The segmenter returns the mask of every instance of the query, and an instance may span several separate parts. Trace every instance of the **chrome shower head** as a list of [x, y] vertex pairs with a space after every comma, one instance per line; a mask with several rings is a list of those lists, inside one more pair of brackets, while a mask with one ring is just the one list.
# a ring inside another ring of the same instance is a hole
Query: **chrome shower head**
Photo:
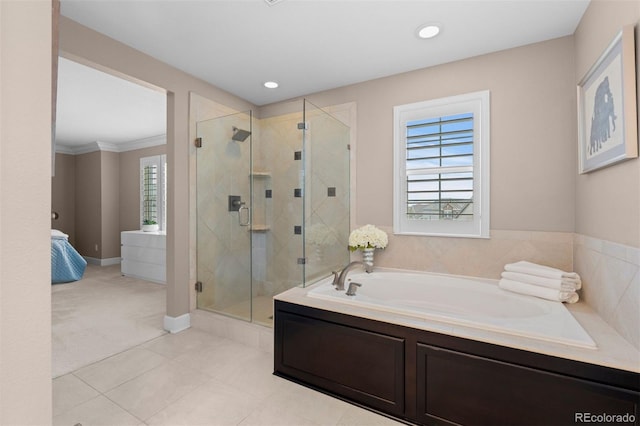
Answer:
[[233, 129], [233, 134], [232, 139], [236, 141], [242, 142], [246, 140], [249, 135], [250, 137], [251, 133], [251, 132], [246, 130], [240, 129], [234, 126]]

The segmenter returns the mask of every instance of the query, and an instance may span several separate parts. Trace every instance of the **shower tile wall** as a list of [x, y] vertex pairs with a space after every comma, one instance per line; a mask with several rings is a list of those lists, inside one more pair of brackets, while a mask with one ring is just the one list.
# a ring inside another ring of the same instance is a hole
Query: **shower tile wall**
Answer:
[[[302, 150], [302, 131], [297, 129], [297, 124], [302, 118], [301, 113], [296, 113], [253, 121], [255, 127], [259, 127], [259, 137], [254, 140], [254, 171], [270, 173], [271, 177], [262, 180], [269, 185], [255, 192], [255, 197], [265, 197], [265, 225], [269, 228], [264, 234], [263, 247], [258, 247], [254, 242], [254, 254], [264, 254], [265, 259], [254, 258], [254, 263], [266, 262], [266, 273], [262, 281], [253, 281], [254, 297], [275, 295], [302, 282], [302, 267], [295, 262], [302, 254], [302, 236], [294, 233], [294, 226], [302, 226], [302, 198], [294, 197], [294, 188], [302, 188], [302, 163], [295, 159], [295, 152]], [[270, 190], [271, 198], [266, 198], [266, 190]], [[254, 184], [258, 183], [256, 178]]]
[[[197, 209], [197, 278], [203, 282], [203, 292], [198, 294], [196, 306], [270, 325], [272, 315], [272, 296], [300, 284], [329, 274], [348, 263], [349, 205], [349, 127], [306, 102], [308, 130], [297, 128], [304, 118], [301, 111], [263, 119], [253, 118], [253, 123], [249, 125], [249, 116], [241, 113], [198, 123], [198, 135], [206, 131], [202, 147], [197, 150], [197, 176], [198, 182]], [[240, 195], [252, 209], [251, 227], [238, 227], [237, 213], [228, 211], [228, 195]], [[248, 143], [231, 142], [231, 130], [233, 126], [243, 129], [251, 127], [252, 155]], [[306, 259], [304, 266], [297, 261], [305, 255]], [[243, 179], [248, 185], [238, 190]], [[246, 255], [249, 243], [252, 256]]]
[[307, 261], [305, 272], [305, 283], [328, 275], [330, 271], [341, 269], [348, 260], [348, 238], [350, 230], [349, 187], [349, 157], [348, 153], [349, 135], [346, 126], [324, 112], [319, 110], [307, 110], [307, 119], [308, 127], [305, 144], [307, 190], [305, 202], [305, 241]]
[[[250, 194], [249, 176], [250, 172], [249, 151], [250, 147], [249, 143], [239, 143], [231, 140], [232, 127], [249, 128], [248, 119], [244, 122], [238, 122], [238, 116], [233, 116], [215, 119], [215, 124], [208, 126], [206, 122], [200, 126], [206, 126], [203, 147], [199, 148], [197, 174], [199, 193], [197, 199], [198, 264], [197, 277], [205, 284], [198, 300], [199, 307], [221, 310], [245, 303], [249, 308], [251, 269], [250, 258], [247, 254], [250, 248], [250, 237], [247, 228], [238, 226], [238, 213], [228, 211], [228, 195], [240, 195], [243, 200], [249, 200]], [[249, 313], [247, 308], [245, 312], [238, 312], [239, 316], [246, 317]]]
[[[269, 179], [254, 179], [254, 193], [266, 198], [266, 223], [270, 229], [265, 234], [264, 252], [254, 241], [254, 254], [262, 253], [266, 255], [266, 281], [254, 282], [254, 296], [272, 296], [300, 284], [303, 279], [308, 282], [343, 266], [348, 259], [347, 247], [349, 230], [349, 158], [347, 150], [349, 133], [344, 125], [322, 111], [307, 109], [307, 125], [305, 146], [303, 155], [303, 131], [297, 128], [302, 119], [302, 113], [295, 113], [257, 120], [260, 135], [254, 143], [254, 170], [271, 174]], [[306, 243], [306, 263], [304, 268], [296, 262], [303, 254], [303, 243]], [[259, 181], [268, 182], [268, 187], [260, 188], [255, 184]], [[270, 190], [270, 199], [266, 197], [266, 190]], [[303, 224], [303, 199], [305, 219]], [[254, 269], [258, 260], [254, 257]]]

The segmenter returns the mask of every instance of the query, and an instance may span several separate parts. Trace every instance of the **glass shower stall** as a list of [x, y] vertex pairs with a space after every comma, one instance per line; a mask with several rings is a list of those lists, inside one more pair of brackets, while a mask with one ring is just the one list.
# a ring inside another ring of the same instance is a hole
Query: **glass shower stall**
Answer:
[[265, 325], [272, 325], [272, 296], [295, 286], [307, 285], [343, 267], [349, 262], [348, 241], [350, 226], [349, 157], [350, 128], [305, 99], [297, 112], [259, 119], [248, 111], [196, 123], [199, 146], [197, 150], [197, 279], [201, 284], [197, 299], [198, 308]]

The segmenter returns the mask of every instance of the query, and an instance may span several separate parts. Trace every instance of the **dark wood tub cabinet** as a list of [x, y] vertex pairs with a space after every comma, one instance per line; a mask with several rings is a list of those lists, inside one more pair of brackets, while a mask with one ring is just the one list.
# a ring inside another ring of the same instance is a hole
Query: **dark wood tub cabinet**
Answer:
[[627, 425], [638, 424], [640, 391], [640, 375], [632, 372], [401, 326], [275, 300], [274, 374], [291, 380], [407, 423], [426, 425], [537, 425], [546, 426], [588, 423], [585, 419], [605, 419], [613, 420], [627, 418]]

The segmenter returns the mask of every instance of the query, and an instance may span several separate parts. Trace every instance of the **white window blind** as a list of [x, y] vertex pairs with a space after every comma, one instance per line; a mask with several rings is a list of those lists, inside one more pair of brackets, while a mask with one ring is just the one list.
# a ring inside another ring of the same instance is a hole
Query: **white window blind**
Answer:
[[158, 177], [159, 171], [157, 165], [153, 164], [151, 165], [145, 165], [143, 169], [143, 220], [148, 221], [158, 221], [158, 200], [159, 184]]
[[420, 234], [450, 236], [488, 237], [488, 199], [488, 135], [489, 95], [487, 91], [394, 107], [395, 157], [394, 232], [401, 234]]
[[166, 155], [158, 155], [160, 156], [145, 157], [140, 159], [140, 207], [141, 225], [148, 221], [154, 221], [159, 225], [161, 230], [165, 230], [166, 192]]
[[468, 220], [473, 218], [473, 122], [474, 118], [472, 112], [457, 115], [412, 121], [406, 124], [407, 211], [413, 219], [434, 220]]

